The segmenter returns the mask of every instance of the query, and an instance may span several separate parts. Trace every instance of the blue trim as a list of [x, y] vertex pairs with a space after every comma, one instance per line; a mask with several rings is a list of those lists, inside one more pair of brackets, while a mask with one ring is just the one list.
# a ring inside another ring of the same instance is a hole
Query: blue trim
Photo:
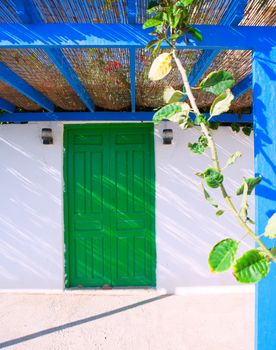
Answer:
[[16, 12], [19, 17], [23, 23], [27, 24], [36, 23], [41, 23], [42, 21], [41, 17], [40, 16], [36, 10], [35, 6], [31, 0], [15, 0], [16, 4]]
[[[70, 24], [60, 23], [58, 24], [34, 24], [30, 25], [12, 24], [0, 24], [0, 48], [70, 48], [81, 48], [85, 47], [106, 48], [144, 48], [152, 38], [149, 34], [150, 30], [143, 30], [140, 24], [131, 25], [127, 24]], [[227, 49], [248, 50], [256, 48], [276, 47], [276, 27], [270, 26], [262, 26], [258, 27], [250, 26], [240, 26], [233, 28], [228, 26], [216, 25], [195, 25], [194, 27], [201, 31], [203, 39], [201, 43], [191, 38], [188, 43], [182, 41], [177, 45], [179, 49]], [[164, 43], [164, 48], [169, 46]]]
[[[269, 50], [255, 51], [253, 54], [253, 64], [252, 68], [253, 76], [253, 102], [254, 126], [255, 175], [262, 175], [263, 179], [260, 185], [256, 187], [255, 196], [256, 234], [258, 235], [263, 233], [268, 220], [276, 210], [276, 140], [275, 136], [276, 128], [275, 108], [276, 90], [276, 49]], [[272, 263], [271, 270], [268, 276], [257, 285], [256, 302], [256, 334], [255, 350], [275, 350], [276, 338], [276, 282], [276, 264]], [[276, 241], [263, 237], [263, 241], [270, 247], [275, 247]]]
[[[136, 52], [134, 48], [130, 48], [130, 53], [129, 57], [130, 63], [130, 83], [131, 89], [130, 87], [131, 99], [131, 111], [135, 113], [136, 105], [136, 56]], [[127, 0], [127, 4], [128, 22], [130, 24], [135, 24], [136, 22], [136, 0]]]
[[[61, 73], [75, 92], [90, 111], [94, 111], [95, 107], [94, 103], [79, 79], [77, 75], [70, 65], [70, 64], [67, 58], [60, 50], [56, 49], [49, 49], [45, 48], [44, 50]], [[21, 1], [23, 0], [17, 0], [17, 12], [23, 22], [26, 23], [41, 24], [42, 20], [39, 14], [36, 9], [34, 3], [30, 0]], [[24, 12], [18, 10], [18, 6], [20, 10], [23, 7]]]
[[26, 7], [24, 1], [25, 0], [15, 0], [16, 9], [16, 13], [22, 21], [24, 23], [32, 23], [31, 18], [30, 19], [28, 12], [27, 14]]
[[[194, 87], [203, 76], [208, 69], [210, 65], [217, 55], [219, 54], [220, 50], [207, 50], [202, 53], [194, 67], [189, 77], [190, 84]], [[244, 15], [244, 11], [248, 0], [232, 0], [227, 10], [221, 20], [219, 25], [237, 26], [242, 19]]]
[[245, 78], [232, 88], [232, 91], [235, 97], [235, 99], [237, 99], [252, 88], [252, 74], [250, 73], [249, 75], [245, 77]]
[[16, 108], [14, 105], [7, 101], [1, 98], [0, 99], [0, 109], [5, 111], [9, 113], [14, 113]]
[[133, 24], [136, 23], [136, 0], [127, 0], [127, 8], [128, 18], [128, 22], [129, 24]]
[[130, 63], [130, 72], [131, 90], [131, 111], [134, 112], [135, 112], [136, 106], [136, 53], [135, 49], [130, 49], [130, 57], [129, 55]]
[[189, 76], [189, 83], [190, 81], [191, 86], [195, 86], [205, 73], [213, 61], [220, 51], [221, 50], [209, 50], [211, 49], [203, 51], [203, 52], [196, 63], [192, 71]]
[[0, 63], [0, 79], [9, 85], [41, 106], [52, 113], [54, 110], [54, 104], [43, 95], [39, 92], [36, 90], [19, 76], [10, 69], [7, 67], [2, 63]]
[[67, 57], [63, 54], [57, 49], [47, 49], [47, 48], [44, 50], [58, 69], [67, 81], [90, 111], [95, 111], [95, 105], [73, 69], [72, 68], [68, 61]]
[[[151, 121], [154, 114], [153, 112], [87, 112], [58, 112], [52, 113], [35, 112], [31, 113], [22, 113], [4, 114], [0, 116], [0, 121], [5, 122], [12, 122], [35, 121]], [[212, 121], [218, 121], [228, 123], [236, 122], [243, 123], [252, 123], [252, 115], [250, 114], [239, 115], [233, 114], [224, 114], [220, 116], [212, 118]]]
[[247, 0], [232, 0], [227, 10], [223, 16], [220, 22], [221, 25], [238, 26], [244, 16], [246, 5], [247, 7]]

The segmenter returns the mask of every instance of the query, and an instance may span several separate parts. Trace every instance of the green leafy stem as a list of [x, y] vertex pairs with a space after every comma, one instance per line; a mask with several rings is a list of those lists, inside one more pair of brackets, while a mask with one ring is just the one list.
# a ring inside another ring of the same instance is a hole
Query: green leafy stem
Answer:
[[[276, 262], [276, 249], [267, 247], [247, 223], [254, 223], [248, 216], [248, 197], [260, 182], [262, 177], [252, 178], [244, 178], [242, 185], [237, 190], [237, 195], [243, 195], [240, 210], [236, 208], [224, 185], [224, 177], [218, 155], [217, 146], [211, 131], [212, 125], [210, 121], [214, 116], [218, 116], [228, 111], [234, 98], [231, 89], [235, 82], [233, 75], [225, 70], [210, 73], [196, 88], [204, 92], [214, 94], [215, 98], [211, 106], [209, 119], [201, 113], [198, 107], [184, 67], [177, 55], [176, 44], [179, 39], [189, 40], [189, 34], [198, 40], [202, 40], [201, 34], [189, 25], [188, 9], [194, 0], [180, 0], [173, 3], [166, 1], [149, 3], [148, 13], [152, 16], [144, 23], [144, 28], [154, 28], [151, 34], [156, 38], [150, 42], [147, 47], [152, 53], [155, 58], [149, 72], [149, 78], [153, 81], [161, 80], [169, 74], [172, 68], [172, 62], [174, 61], [182, 78], [183, 84], [183, 92], [170, 87], [165, 89], [164, 98], [166, 105], [158, 110], [154, 116], [154, 122], [158, 123], [165, 119], [175, 122], [183, 129], [187, 129], [196, 125], [200, 126], [202, 134], [195, 143], [189, 143], [188, 146], [193, 153], [202, 155], [208, 147], [211, 153], [212, 165], [202, 173], [197, 173], [206, 183], [208, 187], [214, 189], [219, 188], [227, 206], [247, 235], [251, 236], [255, 242], [259, 245], [260, 249], [251, 249], [235, 260], [236, 255], [240, 241], [227, 238], [216, 244], [209, 255], [209, 265], [212, 272], [223, 272], [233, 266], [233, 273], [238, 282], [245, 283], [256, 283], [266, 276], [270, 268], [271, 261]], [[276, 212], [267, 224], [264, 235], [272, 239], [276, 237]], [[217, 208], [216, 216], [221, 216], [224, 212], [209, 194], [202, 184], [204, 197], [213, 207]], [[226, 166], [230, 166], [241, 156], [241, 152], [235, 152], [228, 160]], [[168, 52], [164, 52], [157, 56], [163, 40], [172, 48]], [[251, 129], [246, 126], [243, 131], [245, 135], [250, 135]], [[190, 104], [183, 102], [183, 95], [188, 97]], [[232, 129], [238, 132], [237, 126], [233, 124]], [[194, 114], [194, 122], [189, 115]]]

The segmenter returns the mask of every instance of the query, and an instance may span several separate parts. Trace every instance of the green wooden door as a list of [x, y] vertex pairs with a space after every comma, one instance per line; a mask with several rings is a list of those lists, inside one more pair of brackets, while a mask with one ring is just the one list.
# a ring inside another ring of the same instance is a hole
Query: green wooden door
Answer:
[[153, 126], [149, 124], [95, 124], [93, 125], [66, 125], [64, 133], [65, 155], [64, 169], [65, 177], [65, 227], [66, 261], [66, 286], [99, 287], [106, 284], [113, 286], [155, 286], [155, 252], [154, 163]]

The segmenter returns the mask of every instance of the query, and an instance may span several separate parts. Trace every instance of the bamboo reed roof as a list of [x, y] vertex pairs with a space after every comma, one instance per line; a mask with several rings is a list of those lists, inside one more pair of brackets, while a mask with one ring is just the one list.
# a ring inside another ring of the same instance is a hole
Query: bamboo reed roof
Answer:
[[[63, 49], [62, 51], [93, 101], [99, 110], [122, 111], [131, 111], [130, 74], [130, 58], [128, 49]], [[52, 101], [58, 110], [75, 111], [85, 111], [86, 107], [47, 55], [42, 49], [0, 49], [0, 61], [15, 72], [19, 76]], [[44, 23], [128, 23], [127, 0], [31, 0], [37, 12]], [[162, 105], [164, 87], [170, 85], [180, 89], [181, 83], [179, 75], [175, 68], [165, 80], [158, 82], [152, 82], [148, 80], [147, 75], [152, 59], [145, 50], [138, 49], [136, 53], [136, 110], [151, 110]], [[206, 71], [205, 76], [211, 71], [221, 69], [228, 70], [234, 74], [237, 84], [251, 73], [251, 51], [221, 51]], [[248, 0], [244, 17], [239, 25], [275, 26], [276, 22], [276, 0]], [[231, 0], [195, 0], [191, 8], [191, 18], [193, 24], [218, 24], [226, 12]], [[33, 111], [43, 110], [40, 106], [4, 83], [0, 81], [0, 97], [12, 103], [20, 110]], [[21, 23], [20, 19], [16, 12], [15, 0], [0, 0], [0, 23]], [[183, 50], [178, 53], [187, 70], [191, 72], [202, 53], [200, 50]], [[252, 101], [250, 90], [234, 102], [232, 109], [236, 113], [250, 112]], [[143, 23], [146, 19], [147, 0], [136, 0], [136, 23]], [[198, 103], [205, 111], [210, 105], [213, 97], [197, 92]]]

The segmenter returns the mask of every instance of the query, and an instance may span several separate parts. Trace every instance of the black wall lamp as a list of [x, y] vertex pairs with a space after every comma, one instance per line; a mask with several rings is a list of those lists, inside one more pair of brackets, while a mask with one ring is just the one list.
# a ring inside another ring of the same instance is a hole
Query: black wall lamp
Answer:
[[50, 128], [42, 128], [41, 132], [41, 136], [43, 143], [44, 144], [48, 144], [46, 145], [53, 144], [53, 140], [52, 129]]
[[163, 129], [163, 144], [168, 145], [172, 144], [173, 136], [173, 130], [171, 129], [165, 128], [167, 129]]

